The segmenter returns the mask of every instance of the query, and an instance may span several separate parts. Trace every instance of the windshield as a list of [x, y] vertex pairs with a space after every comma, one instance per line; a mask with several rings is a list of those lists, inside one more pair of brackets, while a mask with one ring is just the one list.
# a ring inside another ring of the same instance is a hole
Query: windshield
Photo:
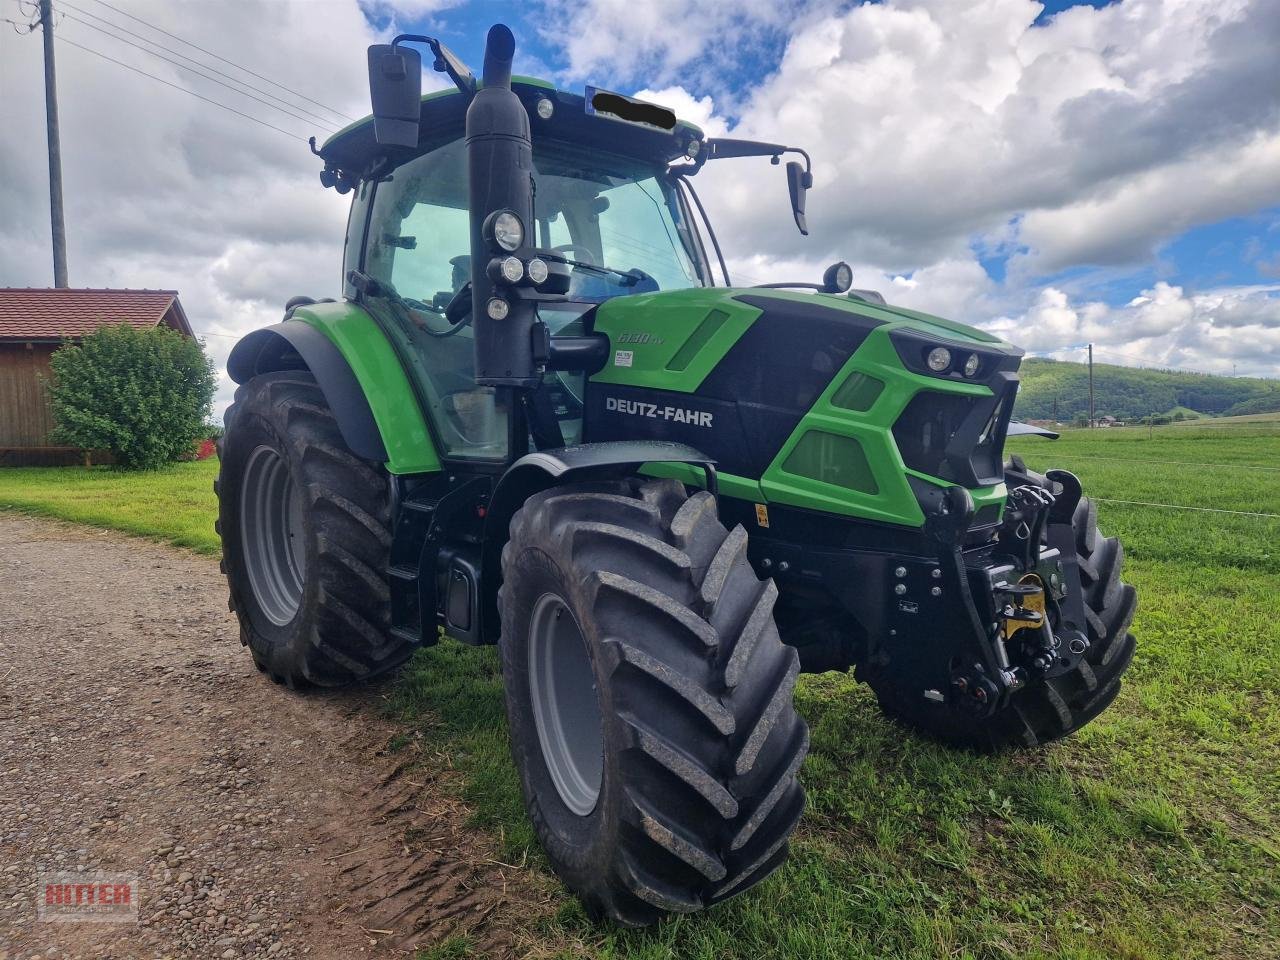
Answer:
[[572, 151], [554, 144], [534, 145], [537, 246], [559, 252], [575, 264], [569, 299], [596, 301], [623, 294], [701, 286], [693, 239], [673, 188], [657, 176], [654, 167], [607, 154]]
[[[572, 266], [569, 300], [595, 303], [614, 296], [702, 286], [695, 240], [674, 188], [658, 175], [663, 170], [636, 160], [543, 142], [534, 147], [536, 246], [560, 253]], [[364, 269], [374, 278], [391, 282], [401, 297], [442, 307], [470, 276], [470, 244], [465, 144], [456, 140], [404, 164], [377, 185]]]

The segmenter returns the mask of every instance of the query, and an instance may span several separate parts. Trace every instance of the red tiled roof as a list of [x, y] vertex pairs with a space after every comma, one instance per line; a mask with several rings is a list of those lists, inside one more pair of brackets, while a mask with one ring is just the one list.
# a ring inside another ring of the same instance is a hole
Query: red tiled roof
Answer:
[[173, 317], [168, 324], [190, 335], [191, 328], [178, 300], [177, 291], [163, 290], [41, 288], [0, 288], [0, 340], [55, 340], [67, 337], [81, 337], [101, 326], [125, 323], [142, 329], [158, 326], [172, 309]]

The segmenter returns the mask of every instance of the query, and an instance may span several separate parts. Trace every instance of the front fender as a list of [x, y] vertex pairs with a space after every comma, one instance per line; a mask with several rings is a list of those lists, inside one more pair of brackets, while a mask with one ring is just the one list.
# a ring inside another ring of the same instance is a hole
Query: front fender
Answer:
[[508, 539], [510, 520], [528, 497], [554, 486], [591, 479], [618, 479], [635, 474], [642, 465], [649, 463], [678, 463], [701, 467], [706, 475], [708, 489], [715, 493], [715, 461], [693, 447], [681, 443], [654, 441], [612, 441], [538, 451], [524, 456], [509, 467], [497, 483], [487, 508], [482, 549], [482, 621], [484, 642], [497, 643], [500, 631], [497, 592], [501, 582], [501, 552]]

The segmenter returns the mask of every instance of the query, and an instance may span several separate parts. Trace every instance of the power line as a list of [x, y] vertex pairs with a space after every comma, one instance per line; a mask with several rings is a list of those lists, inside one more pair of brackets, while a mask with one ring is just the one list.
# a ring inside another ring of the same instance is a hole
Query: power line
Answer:
[[1280, 467], [1259, 465], [1230, 463], [1231, 462], [1210, 463], [1187, 461], [1122, 458], [1067, 453], [1063, 455], [1071, 459], [1079, 459], [1099, 461], [1187, 466], [1219, 468], [1246, 469], [1280, 472]]
[[[147, 50], [145, 46], [139, 45], [122, 37], [117, 36], [80, 18], [75, 14], [62, 14], [69, 19], [75, 20], [103, 36], [116, 40], [156, 58], [172, 64], [179, 69], [186, 70], [190, 73], [195, 73], [197, 77], [226, 88], [230, 91], [244, 97], [275, 110], [279, 110], [283, 114], [294, 120], [298, 120], [302, 123], [310, 124], [313, 121], [300, 114], [292, 113], [292, 110], [286, 110], [281, 106], [277, 106], [271, 102], [243, 91], [229, 83], [224, 83], [208, 74], [203, 73], [195, 68], [183, 63], [179, 60], [175, 60], [163, 54], [158, 54], [153, 50]], [[328, 120], [323, 120], [324, 123], [333, 123]], [[322, 119], [317, 116], [317, 120]], [[333, 129], [332, 126], [327, 129]]]
[[286, 130], [259, 118], [243, 112], [220, 102], [204, 96], [178, 84], [173, 83], [69, 39], [59, 34], [56, 39], [61, 43], [68, 44], [143, 76], [151, 79], [244, 118], [274, 130], [294, 139], [306, 142], [307, 138], [297, 133]]
[[[97, 24], [90, 23], [73, 14], [64, 12], [64, 16], [97, 32], [193, 73], [203, 78], [288, 115], [303, 122], [315, 121], [325, 125], [329, 129], [336, 129], [333, 120], [316, 114], [210, 66], [192, 60], [181, 53], [78, 8], [71, 4], [60, 1], [59, 7], [70, 7], [112, 28], [108, 30]], [[282, 106], [261, 99], [205, 74], [201, 70], [206, 70], [276, 101]], [[112, 30], [117, 30], [180, 58], [183, 62], [172, 59], [115, 34]]]
[[107, 8], [118, 14], [160, 33], [259, 79], [264, 81], [308, 102], [331, 112], [349, 121], [354, 121], [356, 118], [316, 100], [262, 75], [196, 44], [109, 4], [103, 0], [92, 0], [102, 6]]
[[1247, 516], [1254, 517], [1280, 519], [1280, 514], [1198, 507], [1182, 505], [1175, 505], [1151, 502], [1111, 499], [1091, 497], [1095, 502], [1127, 505], [1131, 505], [1178, 510]]

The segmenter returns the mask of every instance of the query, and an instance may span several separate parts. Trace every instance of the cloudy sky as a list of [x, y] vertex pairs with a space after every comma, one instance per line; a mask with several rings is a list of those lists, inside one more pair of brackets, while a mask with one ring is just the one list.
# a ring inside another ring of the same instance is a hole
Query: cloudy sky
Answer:
[[[981, 325], [1041, 355], [1078, 360], [1091, 340], [1101, 361], [1280, 377], [1280, 0], [1121, 0], [1111, 4], [1021, 0], [890, 0], [880, 3], [791, 0], [691, 3], [686, 0], [362, 0], [55, 0], [71, 285], [173, 288], [219, 362], [240, 333], [274, 321], [288, 296], [336, 294], [347, 200], [321, 188], [306, 141], [367, 112], [365, 45], [400, 31], [431, 32], [478, 68], [484, 29], [504, 19], [518, 35], [518, 69], [576, 91], [589, 82], [661, 102], [708, 131], [804, 145], [815, 159], [807, 239], [791, 228], [783, 175], [765, 161], [737, 160], [709, 166], [698, 179], [738, 283], [815, 278], [835, 258], [854, 263], [858, 286], [878, 288], [892, 301]], [[51, 284], [39, 33], [23, 35], [33, 3], [1, 0], [0, 60], [0, 286]], [[256, 86], [236, 93], [212, 80]]]

